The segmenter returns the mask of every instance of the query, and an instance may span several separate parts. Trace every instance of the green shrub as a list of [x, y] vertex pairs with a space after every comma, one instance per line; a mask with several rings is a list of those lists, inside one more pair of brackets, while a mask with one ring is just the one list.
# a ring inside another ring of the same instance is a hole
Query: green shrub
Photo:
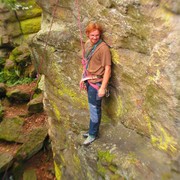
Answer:
[[5, 63], [5, 59], [1, 57], [0, 58], [0, 72], [3, 68]]
[[2, 0], [2, 2], [6, 4], [13, 9], [14, 8], [15, 8], [17, 1], [15, 0]]
[[20, 77], [20, 75], [18, 74], [20, 74], [18, 70], [13, 69], [11, 70], [4, 70], [0, 72], [0, 83], [6, 83], [7, 86], [13, 86], [19, 84], [26, 84], [31, 82], [35, 79], [28, 77]]

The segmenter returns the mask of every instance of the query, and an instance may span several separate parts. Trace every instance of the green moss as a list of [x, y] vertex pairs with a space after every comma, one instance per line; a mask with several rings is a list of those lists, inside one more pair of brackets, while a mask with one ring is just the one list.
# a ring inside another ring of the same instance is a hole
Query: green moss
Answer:
[[54, 163], [55, 175], [57, 180], [61, 180], [62, 174], [61, 169], [56, 163], [55, 161]]
[[25, 12], [25, 16], [22, 18], [27, 19], [35, 17], [41, 16], [42, 10], [42, 9], [38, 7], [34, 7], [34, 8], [23, 11]]
[[97, 170], [99, 174], [103, 177], [105, 177], [107, 169], [104, 167], [103, 167], [101, 163], [98, 163], [97, 166]]
[[1, 57], [0, 58], [0, 71], [4, 68], [5, 62], [5, 58]]
[[68, 83], [64, 84], [63, 79], [62, 80], [60, 76], [57, 80], [56, 78], [56, 80], [60, 86], [58, 90], [58, 94], [61, 96], [69, 96], [67, 97], [71, 99], [71, 101], [73, 101], [77, 106], [75, 107], [79, 108], [77, 107], [83, 108], [87, 108], [87, 102], [83, 96], [78, 94], [70, 88], [69, 88], [67, 84]]
[[121, 117], [123, 113], [122, 101], [120, 96], [118, 96], [117, 99], [117, 105], [116, 108], [117, 106], [116, 111], [115, 113], [117, 117]]
[[149, 117], [150, 116], [145, 115], [144, 118], [145, 122], [146, 121], [149, 132], [149, 134], [152, 134], [152, 128], [151, 121]]
[[102, 117], [102, 122], [105, 123], [110, 123], [111, 121], [111, 119], [106, 115], [104, 111], [103, 110]]
[[14, 61], [15, 60], [15, 56], [11, 53], [9, 57], [10, 60]]
[[57, 119], [58, 120], [60, 121], [61, 115], [60, 111], [59, 110], [59, 109], [55, 103], [56, 102], [50, 101], [51, 105], [52, 106]]
[[152, 81], [156, 83], [157, 83], [157, 82], [160, 78], [160, 72], [161, 71], [157, 70], [155, 75], [153, 76], [149, 76], [148, 78], [150, 82]]
[[152, 143], [155, 147], [157, 147], [161, 150], [166, 151], [164, 152], [169, 152], [171, 154], [175, 154], [177, 151], [177, 143], [174, 139], [174, 137], [173, 137], [161, 127], [159, 128], [160, 132], [159, 136], [151, 135], [151, 139]]
[[112, 61], [114, 64], [120, 64], [120, 59], [118, 51], [112, 48], [109, 50], [111, 51]]
[[30, 34], [35, 33], [39, 31], [41, 27], [41, 17], [35, 17], [37, 18], [29, 19], [25, 20], [20, 22], [23, 35], [24, 34]]
[[15, 57], [22, 54], [23, 52], [18, 48], [20, 47], [17, 47], [13, 49], [12, 53]]
[[115, 156], [108, 151], [98, 151], [98, 161], [97, 166], [98, 172], [102, 177], [106, 177], [105, 176], [108, 172], [109, 170], [114, 176], [117, 171], [117, 168], [112, 162], [115, 157]]
[[128, 84], [135, 85], [135, 81], [132, 75], [126, 73], [122, 73], [122, 77], [121, 75], [122, 80]]
[[163, 7], [164, 5], [165, 4], [161, 3], [161, 8], [158, 8], [156, 11], [156, 17], [160, 17], [164, 20], [166, 25], [169, 26], [170, 25], [170, 21], [173, 15], [173, 13], [172, 12], [167, 10], [167, 9]]
[[100, 161], [103, 162], [101, 161], [108, 163], [106, 164], [110, 165], [115, 156], [113, 155], [108, 151], [98, 151], [98, 155], [99, 161]]
[[74, 154], [73, 157], [73, 161], [75, 165], [76, 169], [81, 170], [81, 164], [80, 160], [78, 156]]
[[138, 161], [136, 156], [135, 153], [131, 152], [130, 152], [127, 157], [127, 161], [128, 160], [130, 164], [136, 164]]
[[127, 12], [129, 16], [127, 17], [132, 17], [127, 19], [129, 23], [132, 27], [133, 29], [132, 33], [136, 35], [139, 39], [143, 40], [144, 38], [144, 40], [148, 39], [150, 32], [150, 30], [148, 26], [144, 26], [141, 24], [145, 24], [144, 25], [148, 23], [148, 20], [144, 17], [146, 16], [142, 15], [139, 9], [140, 8], [135, 8], [135, 6], [131, 5], [129, 6], [128, 7], [128, 12]]
[[153, 123], [150, 118], [151, 117], [145, 116], [144, 118], [147, 123], [147, 124], [149, 131], [152, 145], [155, 147], [156, 147], [161, 150], [165, 151], [165, 152], [170, 154], [172, 155], [176, 153], [177, 151], [177, 143], [174, 138], [175, 137], [173, 137], [166, 131], [165, 130], [161, 125], [156, 124], [158, 131], [157, 135], [153, 134], [156, 132], [153, 129]]
[[147, 86], [146, 93], [145, 98], [146, 96], [145, 101], [145, 105], [149, 107], [149, 106], [157, 109], [157, 108], [159, 104], [158, 98], [157, 93], [158, 95], [158, 89], [155, 85], [151, 84]]
[[105, 107], [104, 107], [107, 112], [108, 116], [114, 119], [118, 119], [122, 116], [124, 112], [123, 110], [123, 106], [121, 96], [117, 96], [117, 97], [112, 96], [111, 99], [108, 100]]
[[[84, 94], [79, 92], [74, 91], [72, 87], [69, 86], [69, 82], [68, 84], [67, 81], [60, 73], [57, 77], [56, 75], [55, 81], [54, 79], [55, 82], [58, 86], [58, 92], [57, 90], [58, 94], [56, 94], [67, 99], [67, 101], [69, 100], [73, 102], [72, 104], [78, 108], [83, 108], [87, 109], [88, 107], [87, 99], [86, 96], [82, 95]], [[54, 60], [52, 63], [52, 69], [54, 69], [54, 72], [58, 73], [59, 71], [58, 66]], [[52, 49], [51, 49], [52, 51], [54, 50]]]
[[85, 99], [80, 98], [78, 94], [71, 89], [70, 89], [64, 85], [62, 83], [63, 87], [62, 91], [59, 91], [60, 94], [62, 94], [62, 92], [69, 96], [73, 102], [78, 102], [76, 103], [81, 104], [82, 107], [87, 107], [87, 105], [86, 101], [83, 100]]
[[102, 17], [107, 17], [109, 14], [108, 8], [107, 10], [106, 8], [102, 10], [101, 13]]
[[161, 180], [169, 180], [173, 179], [172, 174], [170, 173], [165, 173], [161, 176]]
[[110, 179], [113, 180], [126, 180], [126, 179], [118, 174], [115, 174], [111, 176]]

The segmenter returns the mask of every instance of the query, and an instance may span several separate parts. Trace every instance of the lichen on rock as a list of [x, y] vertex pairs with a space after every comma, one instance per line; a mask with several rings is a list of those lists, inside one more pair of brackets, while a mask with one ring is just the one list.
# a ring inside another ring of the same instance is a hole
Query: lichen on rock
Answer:
[[[44, 90], [46, 95], [45, 106], [50, 117], [49, 130], [51, 135], [57, 179], [73, 177], [88, 179], [114, 179], [122, 178], [131, 179], [144, 179], [148, 177], [152, 179], [164, 178], [165, 174], [169, 174], [173, 177], [178, 178], [179, 174], [174, 173], [170, 168], [173, 163], [172, 158], [176, 159], [179, 154], [179, 92], [179, 69], [179, 54], [177, 49], [179, 48], [179, 24], [180, 18], [178, 14], [178, 9], [174, 5], [174, 1], [163, 2], [157, 1], [139, 1], [135, 0], [123, 1], [80, 1], [81, 22], [83, 33], [86, 25], [90, 21], [98, 21], [104, 26], [105, 30], [104, 36], [107, 43], [111, 46], [112, 62], [112, 76], [109, 84], [111, 96], [103, 100], [103, 110], [102, 123], [100, 131], [100, 138], [87, 148], [81, 146], [83, 139], [80, 137], [83, 131], [88, 130], [89, 114], [86, 93], [80, 92], [78, 88], [82, 70], [80, 60], [80, 41], [78, 44], [79, 32], [77, 21], [78, 14], [71, 1], [63, 1], [57, 3], [57, 11], [54, 18], [52, 17], [55, 2], [37, 0], [38, 4], [42, 7], [43, 19], [41, 29], [31, 43], [31, 50], [34, 56], [34, 60], [35, 64], [41, 73], [45, 75]], [[49, 28], [53, 18], [53, 22], [51, 32]], [[42, 45], [47, 44], [46, 48]]]

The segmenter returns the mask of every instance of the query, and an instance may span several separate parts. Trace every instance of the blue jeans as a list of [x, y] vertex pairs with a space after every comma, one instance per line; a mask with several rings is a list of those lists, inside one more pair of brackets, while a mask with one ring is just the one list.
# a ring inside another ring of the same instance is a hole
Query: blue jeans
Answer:
[[[99, 131], [99, 127], [101, 122], [101, 108], [102, 96], [101, 99], [98, 95], [98, 91], [94, 88], [87, 82], [86, 84], [87, 88], [88, 96], [88, 100], [90, 115], [89, 133], [90, 135], [97, 136]], [[101, 84], [102, 83], [98, 83], [99, 87]]]

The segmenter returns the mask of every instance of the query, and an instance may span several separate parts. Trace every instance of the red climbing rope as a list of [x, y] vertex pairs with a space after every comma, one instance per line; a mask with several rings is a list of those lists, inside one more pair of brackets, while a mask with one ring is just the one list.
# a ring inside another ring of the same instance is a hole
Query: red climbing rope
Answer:
[[[82, 78], [84, 79], [88, 79], [87, 80], [91, 86], [97, 90], [100, 88], [95, 84], [94, 84], [89, 81], [90, 79], [94, 79], [95, 76], [89, 76], [88, 78], [87, 75], [88, 74], [86, 69], [87, 63], [87, 61], [85, 57], [85, 50], [83, 42], [82, 28], [81, 23], [81, 18], [80, 13], [79, 4], [78, 0], [75, 0], [75, 3], [78, 15], [77, 18], [78, 21], [77, 22], [79, 28], [80, 36], [80, 40], [82, 52], [82, 64], [84, 72], [84, 76], [86, 76], [86, 77]], [[80, 89], [82, 89], [84, 88], [80, 86]]]
[[55, 5], [54, 3], [54, 8], [52, 14], [52, 18], [50, 23], [50, 27], [45, 41], [44, 52], [41, 59], [40, 60], [40, 61], [37, 72], [37, 76], [39, 76], [39, 73], [41, 69], [41, 65], [42, 65], [45, 59], [45, 54], [47, 53], [45, 53], [47, 48], [48, 42], [49, 37], [50, 39], [50, 35], [54, 21], [55, 14], [58, 6], [57, 6], [59, 2], [59, 0], [56, 0]]
[[[85, 51], [83, 41], [82, 28], [81, 23], [81, 19], [79, 5], [78, 0], [75, 0], [76, 10], [77, 8], [78, 17], [77, 15], [78, 21], [77, 20], [78, 25], [80, 34], [80, 40], [82, 51], [82, 61], [84, 61]], [[83, 62], [82, 62], [83, 64], [85, 63]]]

